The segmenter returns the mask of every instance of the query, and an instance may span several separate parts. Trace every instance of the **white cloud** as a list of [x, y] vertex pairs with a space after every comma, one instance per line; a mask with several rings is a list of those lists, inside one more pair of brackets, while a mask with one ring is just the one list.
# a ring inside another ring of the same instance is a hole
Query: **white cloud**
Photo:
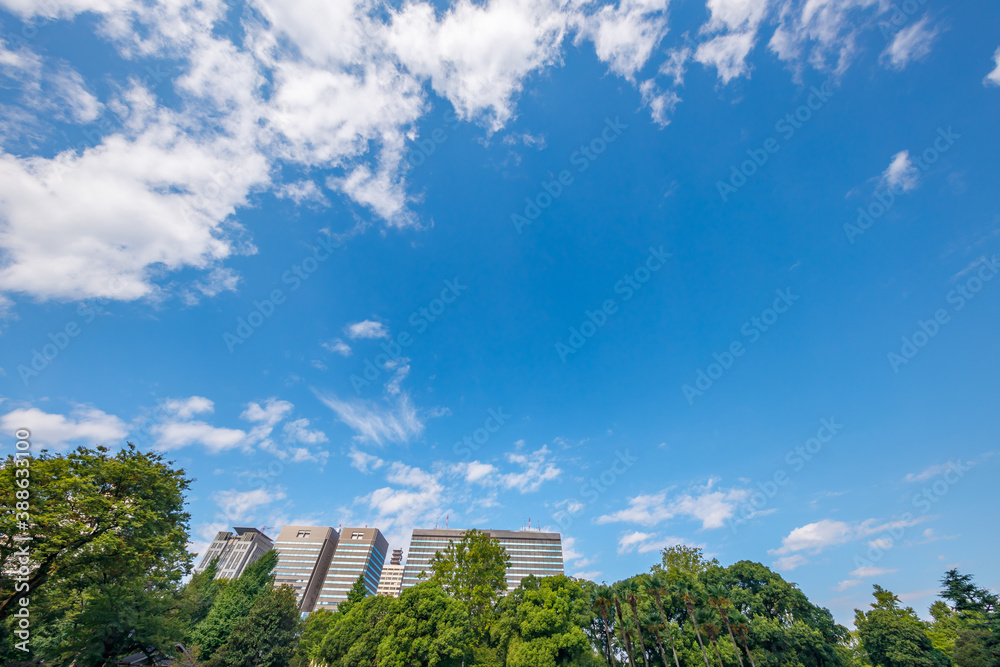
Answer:
[[75, 444], [104, 445], [113, 448], [122, 444], [128, 433], [127, 425], [116, 416], [108, 414], [96, 408], [80, 406], [72, 410], [69, 416], [47, 413], [37, 408], [18, 408], [0, 416], [0, 428], [7, 433], [13, 433], [19, 429], [24, 428], [30, 430], [32, 444], [38, 448], [50, 448], [57, 451], [64, 450]]
[[755, 32], [745, 31], [731, 33], [717, 36], [699, 45], [694, 54], [694, 60], [704, 65], [714, 66], [722, 83], [727, 84], [734, 78], [745, 75], [749, 70], [746, 59], [754, 44]]
[[950, 461], [942, 464], [933, 464], [918, 473], [909, 473], [904, 477], [904, 481], [910, 483], [927, 481], [950, 471], [954, 471], [961, 473], [963, 468], [975, 466], [978, 461], [968, 461], [964, 462], [958, 461]]
[[283, 430], [286, 436], [290, 441], [308, 444], [317, 444], [328, 441], [326, 434], [318, 430], [310, 429], [310, 420], [301, 418], [284, 424]]
[[701, 521], [702, 529], [713, 529], [722, 527], [726, 519], [734, 516], [738, 503], [748, 497], [749, 492], [744, 489], [713, 490], [718, 480], [712, 479], [704, 486], [694, 487], [669, 499], [667, 490], [654, 494], [636, 496], [630, 499], [628, 507], [615, 513], [598, 517], [596, 521], [600, 524], [618, 522], [633, 523], [646, 526], [653, 526], [679, 516]]
[[642, 101], [645, 106], [649, 107], [651, 116], [654, 122], [661, 127], [668, 125], [672, 114], [677, 104], [681, 101], [679, 96], [673, 91], [667, 91], [661, 90], [654, 80], [648, 80], [640, 83], [640, 92], [642, 96]]
[[286, 498], [284, 490], [277, 488], [273, 490], [257, 489], [248, 491], [226, 490], [219, 491], [213, 494], [213, 499], [218, 505], [222, 514], [225, 518], [228, 525], [237, 524], [245, 520], [254, 518], [254, 510]]
[[858, 579], [847, 579], [839, 582], [835, 588], [835, 590], [842, 592], [850, 588], [858, 585], [864, 582]]
[[325, 342], [321, 344], [323, 348], [331, 352], [334, 352], [342, 356], [347, 357], [351, 355], [352, 349], [345, 342], [338, 338]]
[[578, 579], [583, 579], [591, 581], [595, 581], [602, 573], [601, 571], [582, 571], [580, 572], [574, 572], [571, 576]]
[[913, 60], [919, 61], [926, 57], [930, 52], [932, 45], [938, 34], [938, 29], [930, 25], [930, 17], [924, 17], [923, 19], [898, 31], [880, 57], [880, 62], [886, 63], [893, 69], [902, 70]]
[[[815, 555], [830, 547], [869, 537], [877, 534], [888, 533], [893, 535], [900, 534], [903, 529], [913, 526], [923, 521], [923, 518], [882, 521], [871, 519], [856, 523], [826, 519], [795, 528], [783, 540], [780, 548], [769, 550], [770, 554], [781, 557], [774, 563], [776, 568], [790, 570], [809, 562], [804, 554]], [[868, 575], [858, 574], [863, 570], [857, 570], [851, 574], [856, 577]]]
[[437, 475], [395, 461], [390, 465], [386, 480], [398, 488], [383, 487], [361, 498], [377, 515], [377, 525], [385, 526], [384, 530], [418, 525], [421, 521], [433, 519], [439, 515], [444, 495], [444, 488], [440, 483]]
[[492, 475], [497, 472], [497, 468], [491, 464], [475, 461], [456, 464], [456, 471], [463, 476], [467, 483], [483, 482], [484, 483], [489, 482]]
[[854, 538], [856, 533], [856, 529], [846, 522], [825, 519], [820, 521], [808, 524], [794, 529], [783, 539], [781, 548], [771, 552], [779, 555], [802, 551], [817, 553], [829, 546], [846, 542]]
[[881, 568], [873, 566], [862, 566], [848, 573], [853, 577], [859, 579], [876, 577], [897, 572], [900, 570], [894, 569]]
[[207, 398], [198, 396], [193, 396], [186, 399], [168, 399], [163, 402], [163, 406], [164, 410], [183, 419], [187, 419], [196, 414], [211, 413], [214, 411], [214, 402]]
[[385, 463], [382, 459], [378, 457], [354, 448], [352, 448], [348, 454], [352, 466], [363, 473], [368, 473], [382, 467]]
[[838, 74], [845, 72], [857, 51], [857, 43], [861, 30], [872, 23], [866, 13], [878, 13], [883, 5], [888, 9], [888, 4], [875, 0], [780, 0], [776, 4], [778, 8], [778, 25], [769, 43], [770, 49], [782, 60], [795, 63], [798, 68], [803, 62], [821, 71], [832, 71]]
[[250, 402], [242, 414], [241, 412], [240, 418], [253, 423], [261, 424], [267, 427], [272, 427], [285, 418], [293, 411], [294, 407], [291, 403], [273, 397], [266, 400], [263, 406], [256, 402]]
[[545, 444], [539, 449], [528, 454], [509, 453], [505, 456], [509, 462], [517, 464], [523, 468], [521, 472], [503, 474], [498, 476], [499, 483], [506, 488], [515, 489], [523, 493], [536, 492], [544, 482], [553, 480], [558, 478], [563, 471], [548, 459], [551, 453]]
[[667, 12], [669, 0], [619, 0], [617, 7], [609, 4], [601, 6], [593, 14], [577, 16], [576, 25], [579, 31], [576, 39], [578, 43], [584, 39], [592, 39], [598, 57], [608, 64], [612, 72], [630, 79], [646, 64], [654, 50], [667, 33]]
[[794, 554], [794, 555], [778, 558], [772, 565], [777, 569], [787, 571], [791, 571], [808, 562], [808, 559], [804, 556], [800, 554]]
[[391, 335], [388, 329], [383, 323], [372, 320], [364, 320], [349, 325], [345, 327], [345, 334], [353, 340], [362, 339], [380, 339], [387, 338]]
[[660, 551], [667, 547], [674, 546], [685, 543], [682, 538], [670, 536], [661, 536], [655, 533], [637, 531], [623, 535], [619, 540], [618, 547], [618, 553], [621, 554], [629, 553], [636, 550], [640, 553], [647, 553], [655, 551]]
[[291, 199], [295, 204], [300, 205], [304, 203], [310, 203], [325, 206], [329, 206], [329, 202], [325, 196], [313, 180], [302, 180], [284, 184], [278, 187], [275, 194], [280, 198], [287, 199]]
[[403, 393], [392, 402], [376, 402], [360, 399], [342, 400], [333, 395], [314, 392], [323, 403], [334, 412], [338, 419], [356, 432], [358, 440], [372, 442], [379, 445], [389, 442], [409, 442], [423, 432], [424, 426], [407, 394]]
[[984, 79], [984, 85], [995, 85], [1000, 86], [1000, 47], [998, 47], [993, 56], [994, 62], [994, 68]]
[[911, 191], [919, 185], [919, 171], [913, 163], [907, 150], [903, 150], [893, 156], [891, 163], [882, 176], [882, 182], [890, 189], [900, 189], [905, 192]]
[[212, 453], [217, 453], [239, 447], [248, 448], [247, 433], [242, 430], [218, 427], [213, 426], [203, 421], [192, 421], [170, 420], [165, 422], [154, 425], [149, 431], [157, 438], [155, 444], [157, 448], [170, 451], [193, 445], [203, 445]]

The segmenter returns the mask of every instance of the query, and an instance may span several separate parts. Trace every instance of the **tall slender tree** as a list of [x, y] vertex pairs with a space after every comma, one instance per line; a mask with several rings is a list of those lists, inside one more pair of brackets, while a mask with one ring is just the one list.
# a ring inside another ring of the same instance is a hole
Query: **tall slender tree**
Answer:
[[736, 616], [736, 632], [739, 637], [746, 655], [751, 664], [751, 667], [756, 667], [755, 663], [747, 642], [747, 636], [749, 632], [749, 620], [741, 614]]
[[650, 580], [649, 592], [651, 593], [665, 625], [665, 631], [667, 634], [671, 647], [676, 667], [680, 667], [679, 659], [674, 641], [671, 620], [669, 616], [665, 613], [662, 600], [662, 596], [669, 595], [669, 589], [664, 579], [658, 575], [653, 575]]
[[625, 594], [625, 598], [631, 609], [642, 654], [643, 664], [648, 665], [648, 659], [641, 626], [642, 625], [638, 614], [638, 599], [636, 585], [633, 583], [627, 587]]
[[698, 622], [695, 616], [695, 606], [698, 601], [698, 596], [697, 589], [690, 583], [686, 582], [679, 585], [678, 592], [684, 604], [693, 626], [697, 640], [701, 649], [706, 667], [710, 667], [709, 662], [703, 641], [699, 629]]
[[728, 610], [731, 605], [731, 602], [728, 597], [728, 592], [723, 586], [717, 585], [708, 586], [707, 592], [709, 605], [716, 609], [726, 628], [733, 644], [737, 657], [741, 667], [745, 667], [733, 633], [728, 614]]
[[622, 633], [627, 655], [629, 659], [629, 664], [633, 667], [635, 667], [635, 662], [631, 643], [626, 625], [622, 614], [620, 601], [617, 594], [613, 595], [613, 600], [620, 628]]
[[613, 609], [613, 603], [611, 594], [609, 590], [606, 586], [601, 586], [596, 595], [593, 606], [594, 610], [599, 614], [603, 625], [606, 642], [606, 654], [609, 667], [617, 667], [617, 662], [614, 658], [613, 654], [611, 636], [611, 629], [608, 615]]

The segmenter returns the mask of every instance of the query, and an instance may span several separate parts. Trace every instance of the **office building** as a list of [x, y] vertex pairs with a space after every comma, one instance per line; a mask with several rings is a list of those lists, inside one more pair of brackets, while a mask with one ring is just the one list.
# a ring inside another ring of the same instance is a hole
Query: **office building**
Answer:
[[403, 549], [394, 549], [389, 563], [384, 566], [378, 583], [377, 594], [395, 597], [399, 597], [401, 591], [404, 568], [402, 560], [403, 553]]
[[283, 526], [274, 544], [274, 548], [278, 555], [278, 561], [274, 569], [275, 577], [274, 586], [288, 584], [295, 589], [300, 611], [309, 612], [314, 609], [321, 586], [326, 576], [338, 543], [338, 532], [331, 527], [301, 526]]
[[[564, 574], [563, 560], [560, 534], [534, 531], [483, 530], [489, 536], [498, 540], [510, 556], [510, 566], [506, 573], [507, 587], [510, 591], [518, 586], [522, 578], [530, 574], [540, 577]], [[447, 548], [449, 541], [459, 542], [466, 531], [453, 529], [413, 529], [403, 576], [402, 589], [406, 589], [425, 579], [420, 573], [430, 574], [429, 564], [434, 554]]]
[[344, 527], [341, 532], [316, 600], [315, 609], [336, 610], [338, 604], [346, 600], [349, 592], [360, 576], [364, 577], [365, 586], [370, 595], [376, 594], [388, 547], [388, 542], [378, 529]]
[[201, 562], [194, 570], [194, 574], [199, 574], [207, 569], [213, 559], [218, 557], [216, 579], [233, 579], [239, 577], [247, 566], [253, 563], [261, 556], [272, 548], [273, 544], [271, 539], [255, 528], [245, 527], [234, 527], [234, 532], [222, 531], [218, 532]]

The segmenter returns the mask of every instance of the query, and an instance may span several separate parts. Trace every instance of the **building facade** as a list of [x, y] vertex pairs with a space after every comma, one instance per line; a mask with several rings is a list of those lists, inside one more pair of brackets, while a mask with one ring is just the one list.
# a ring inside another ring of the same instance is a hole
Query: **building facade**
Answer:
[[[521, 579], [530, 574], [539, 577], [564, 574], [564, 567], [560, 534], [534, 531], [483, 530], [489, 536], [498, 540], [510, 556], [510, 565], [506, 573], [507, 589], [511, 590], [520, 585]], [[430, 575], [430, 561], [437, 552], [445, 549], [450, 541], [459, 542], [464, 534], [465, 530], [447, 529], [413, 529], [401, 586], [404, 590], [426, 579], [422, 574]]]
[[402, 587], [402, 583], [404, 570], [404, 566], [402, 561], [403, 553], [403, 549], [394, 549], [389, 563], [384, 566], [381, 573], [376, 594], [395, 597], [399, 597]]
[[338, 532], [331, 527], [301, 526], [283, 526], [274, 544], [274, 548], [278, 555], [278, 561], [274, 568], [275, 579], [274, 586], [289, 585], [295, 590], [300, 611], [311, 612], [315, 608], [320, 589], [325, 579], [338, 543]]
[[315, 603], [315, 609], [336, 610], [338, 604], [346, 600], [348, 593], [360, 576], [364, 576], [364, 583], [370, 595], [376, 595], [388, 547], [388, 542], [379, 530], [374, 528], [343, 527], [341, 532]]
[[213, 559], [218, 558], [216, 579], [233, 579], [239, 577], [247, 566], [253, 563], [265, 553], [272, 549], [273, 543], [271, 539], [255, 528], [241, 527], [234, 527], [234, 532], [220, 531], [216, 536], [202, 560], [199, 566], [194, 569], [194, 574], [199, 574], [207, 569]]

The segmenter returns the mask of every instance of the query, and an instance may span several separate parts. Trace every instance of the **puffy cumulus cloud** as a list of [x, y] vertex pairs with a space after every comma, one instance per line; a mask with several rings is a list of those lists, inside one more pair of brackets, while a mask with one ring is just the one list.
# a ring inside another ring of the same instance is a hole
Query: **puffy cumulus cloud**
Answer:
[[481, 119], [493, 132], [502, 128], [514, 113], [513, 97], [520, 91], [528, 75], [561, 60], [561, 45], [566, 31], [568, 17], [560, 3], [553, 0], [489, 0], [481, 4], [460, 0], [440, 15], [431, 3], [409, 2], [391, 15], [391, 21], [384, 34], [385, 44], [399, 59], [407, 70], [419, 77], [428, 79], [433, 90], [452, 104], [461, 119]]
[[390, 531], [394, 529], [398, 532], [408, 528], [437, 520], [444, 511], [445, 489], [437, 473], [430, 473], [419, 468], [408, 466], [400, 462], [394, 462], [389, 465], [386, 480], [391, 486], [382, 487], [359, 499], [375, 516], [377, 525], [385, 527], [384, 531]]
[[[786, 570], [790, 570], [809, 562], [807, 555], [816, 555], [830, 547], [840, 545], [882, 533], [896, 533], [921, 522], [923, 518], [906, 517], [900, 520], [882, 521], [873, 518], [853, 523], [837, 520], [825, 519], [795, 528], [783, 539], [780, 548], [769, 550], [769, 553], [779, 557], [775, 562], [775, 568]], [[869, 576], [863, 568], [852, 573], [856, 577]]]
[[729, 83], [732, 79], [746, 74], [749, 68], [746, 59], [754, 45], [755, 33], [750, 31], [741, 31], [717, 36], [699, 45], [694, 55], [694, 60], [704, 65], [714, 66], [717, 70], [719, 78], [724, 84]]
[[363, 320], [346, 326], [344, 331], [349, 338], [354, 339], [374, 339], [389, 338], [390, 332], [382, 322], [371, 320]]
[[116, 446], [121, 444], [128, 433], [127, 424], [119, 418], [92, 407], [78, 406], [67, 415], [46, 412], [34, 407], [13, 409], [0, 417], [0, 428], [11, 434], [20, 429], [28, 429], [31, 434], [30, 440], [36, 448], [50, 448], [57, 451], [63, 451], [76, 444]]
[[376, 456], [352, 447], [348, 454], [352, 467], [366, 474], [371, 472], [380, 468], [385, 464], [384, 460]]
[[156, 437], [155, 444], [158, 449], [167, 450], [174, 450], [194, 445], [202, 445], [211, 453], [217, 453], [236, 448], [241, 448], [249, 452], [249, 443], [247, 434], [244, 430], [221, 427], [216, 427], [204, 421], [179, 419], [169, 419], [152, 427], [149, 431]]
[[669, 0], [619, 0], [618, 5], [603, 5], [591, 14], [581, 14], [576, 17], [575, 24], [578, 30], [576, 41], [581, 42], [584, 38], [593, 41], [597, 56], [609, 65], [611, 71], [630, 80], [647, 62], [656, 48], [668, 32], [668, 11]]
[[601, 524], [612, 523], [631, 523], [647, 526], [654, 526], [677, 517], [681, 517], [700, 522], [702, 529], [714, 529], [722, 527], [725, 521], [734, 515], [738, 504], [749, 496], [749, 490], [736, 488], [726, 489], [716, 488], [718, 479], [711, 479], [703, 486], [695, 486], [686, 491], [672, 495], [666, 490], [653, 494], [643, 494], [630, 498], [626, 508], [610, 514], [599, 516], [596, 521]]
[[930, 52], [934, 41], [939, 34], [938, 27], [932, 26], [929, 17], [924, 17], [923, 19], [898, 31], [880, 56], [880, 61], [893, 69], [902, 70], [912, 61], [918, 61], [924, 59]]
[[352, 350], [350, 346], [340, 339], [337, 338], [323, 343], [320, 345], [328, 351], [337, 353], [345, 357], [352, 355]]

